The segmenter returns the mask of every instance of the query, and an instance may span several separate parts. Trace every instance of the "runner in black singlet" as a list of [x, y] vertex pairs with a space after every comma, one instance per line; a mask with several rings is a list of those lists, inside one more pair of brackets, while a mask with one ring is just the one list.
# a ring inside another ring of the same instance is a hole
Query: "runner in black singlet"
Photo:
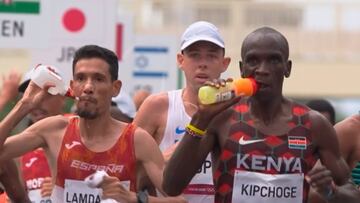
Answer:
[[[341, 157], [335, 132], [331, 124], [317, 112], [311, 110], [284, 97], [282, 91], [284, 79], [290, 76], [292, 63], [289, 59], [289, 49], [287, 40], [282, 34], [271, 28], [265, 27], [256, 30], [248, 35], [242, 44], [240, 68], [242, 77], [253, 77], [259, 85], [259, 89], [255, 95], [250, 97], [241, 97], [213, 105], [204, 105], [194, 114], [186, 133], [168, 164], [165, 170], [163, 187], [168, 194], [173, 195], [179, 194], [205, 159], [207, 153], [211, 152], [213, 161], [213, 174], [216, 190], [215, 202], [278, 203], [285, 202], [306, 203], [310, 184], [317, 192], [324, 196], [328, 196], [332, 191], [330, 183], [321, 181], [316, 172], [309, 173], [315, 163], [319, 159], [333, 176], [335, 183], [342, 186], [348, 178], [350, 172], [345, 162]], [[222, 81], [213, 81], [208, 84], [215, 86], [219, 84], [224, 85]]]

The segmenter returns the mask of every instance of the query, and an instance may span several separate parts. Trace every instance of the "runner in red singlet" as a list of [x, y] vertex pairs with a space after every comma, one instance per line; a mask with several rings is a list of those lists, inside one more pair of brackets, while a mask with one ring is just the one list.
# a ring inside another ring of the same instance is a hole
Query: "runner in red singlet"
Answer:
[[[43, 200], [44, 201], [48, 200], [51, 194], [52, 189], [52, 185], [51, 178], [51, 174], [49, 166], [43, 149], [40, 148], [33, 151], [27, 153], [20, 158], [20, 174], [22, 174], [22, 178], [24, 182], [26, 188], [28, 192], [28, 195], [32, 202], [39, 203]], [[47, 192], [41, 191], [43, 186], [48, 190]]]
[[[194, 114], [186, 133], [168, 164], [165, 170], [163, 187], [168, 194], [173, 195], [180, 194], [210, 151], [212, 155], [214, 168], [213, 173], [216, 188], [215, 203], [289, 203], [306, 203], [310, 183], [321, 194], [328, 195], [331, 190], [328, 184], [321, 184], [316, 176], [307, 176], [318, 158], [334, 175], [334, 179], [337, 184], [343, 184], [349, 175], [349, 171], [340, 154], [335, 132], [330, 123], [317, 112], [311, 110], [284, 97], [282, 93], [283, 79], [290, 76], [292, 62], [288, 60], [289, 50], [286, 38], [280, 33], [272, 28], [264, 27], [253, 32], [246, 37], [242, 46], [241, 54], [243, 61], [239, 63], [242, 77], [253, 77], [259, 85], [259, 89], [255, 96], [239, 98], [213, 105], [203, 106]], [[208, 82], [211, 86], [224, 82]]]
[[[26, 191], [22, 183], [19, 178], [19, 172], [18, 174], [16, 163], [12, 160], [7, 160], [1, 164], [0, 173], [0, 178], [1, 184], [4, 188], [4, 191], [2, 187], [0, 187], [0, 193], [2, 197], [6, 200], [9, 200], [14, 202], [29, 203], [31, 202], [27, 195]], [[5, 191], [7, 193], [3, 193]], [[4, 201], [4, 203], [6, 202], [8, 201]]]
[[[10, 132], [19, 121], [43, 101], [53, 97], [46, 91], [53, 84], [47, 84], [43, 90], [31, 81], [22, 98], [0, 124], [0, 161], [19, 156], [40, 147], [44, 149], [55, 183], [55, 187], [51, 198], [53, 202], [99, 202], [101, 197], [101, 189], [87, 187], [83, 179], [97, 170], [104, 170], [111, 175], [127, 183], [116, 186], [123, 191], [112, 198], [122, 202], [138, 202], [137, 192], [141, 184], [136, 182], [139, 171], [145, 171], [159, 191], [163, 191], [161, 187], [164, 162], [160, 151], [156, 143], [147, 132], [130, 124], [118, 121], [111, 117], [110, 110], [111, 98], [117, 95], [121, 88], [121, 82], [118, 78], [118, 59], [113, 51], [94, 45], [88, 45], [80, 48], [75, 54], [73, 65], [73, 79], [70, 85], [74, 95], [76, 98], [77, 116], [70, 117], [61, 115], [46, 118], [39, 121], [17, 135], [9, 137]], [[165, 198], [149, 197], [149, 202], [160, 200], [167, 202], [182, 202], [183, 198], [173, 197]], [[106, 190], [103, 194], [108, 194]]]

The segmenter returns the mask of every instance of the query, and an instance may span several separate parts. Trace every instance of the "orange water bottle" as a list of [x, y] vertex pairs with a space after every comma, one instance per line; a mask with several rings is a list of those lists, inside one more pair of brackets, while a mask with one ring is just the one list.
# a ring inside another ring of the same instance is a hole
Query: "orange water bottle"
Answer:
[[220, 102], [228, 100], [236, 96], [250, 96], [255, 94], [258, 88], [256, 81], [252, 78], [240, 78], [230, 82], [226, 82], [226, 86], [218, 88], [210, 86], [204, 86], [200, 88], [198, 93], [199, 101], [203, 104], [211, 104]]

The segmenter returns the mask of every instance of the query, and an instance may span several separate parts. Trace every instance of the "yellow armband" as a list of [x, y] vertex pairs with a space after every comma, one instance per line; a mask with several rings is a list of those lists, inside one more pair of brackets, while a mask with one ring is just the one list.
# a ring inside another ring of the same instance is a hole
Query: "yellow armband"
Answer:
[[206, 130], [202, 130], [190, 124], [188, 124], [185, 129], [187, 133], [194, 137], [198, 138], [202, 138], [206, 133]]

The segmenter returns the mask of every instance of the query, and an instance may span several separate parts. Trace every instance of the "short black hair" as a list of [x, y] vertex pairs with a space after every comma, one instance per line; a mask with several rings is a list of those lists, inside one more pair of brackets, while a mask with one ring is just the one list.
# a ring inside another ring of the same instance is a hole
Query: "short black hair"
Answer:
[[28, 79], [26, 80], [19, 85], [18, 90], [19, 92], [24, 93], [30, 82], [30, 79]]
[[117, 80], [118, 78], [118, 68], [119, 70], [118, 63], [118, 58], [114, 52], [106, 48], [95, 45], [85, 45], [77, 50], [75, 53], [72, 65], [73, 74], [74, 72], [75, 66], [78, 61], [82, 59], [99, 58], [105, 60], [109, 65], [109, 70], [111, 77], [112, 81]]
[[281, 33], [275, 29], [270, 27], [264, 26], [266, 27], [263, 27], [259, 28], [247, 35], [243, 41], [241, 48], [241, 54], [242, 58], [244, 58], [244, 54], [247, 47], [247, 41], [252, 35], [259, 34], [264, 35], [262, 36], [269, 35], [275, 35], [277, 38], [278, 42], [282, 45], [283, 51], [285, 55], [285, 59], [288, 60], [289, 56], [289, 44], [285, 36]]
[[335, 110], [332, 104], [328, 101], [324, 99], [315, 99], [307, 102], [306, 105], [312, 109], [317, 111], [320, 112], [328, 112], [330, 116], [330, 121], [334, 126], [335, 122]]

